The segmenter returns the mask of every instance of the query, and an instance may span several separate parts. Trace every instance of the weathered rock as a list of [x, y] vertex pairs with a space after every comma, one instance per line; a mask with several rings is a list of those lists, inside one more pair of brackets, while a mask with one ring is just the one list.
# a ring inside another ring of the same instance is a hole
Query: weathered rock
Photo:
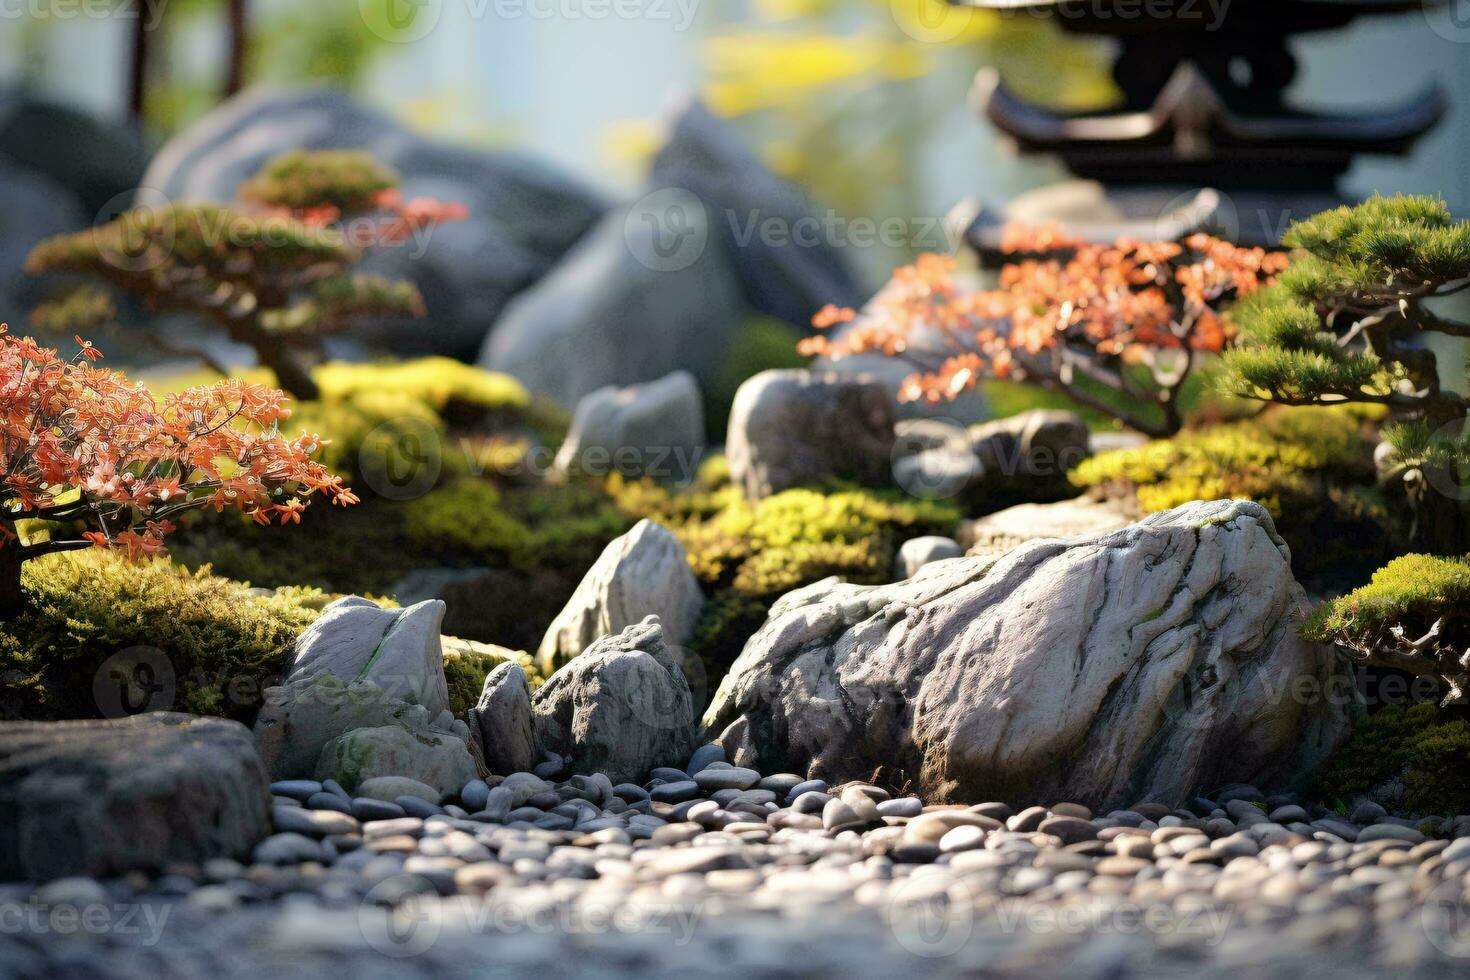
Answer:
[[698, 385], [691, 373], [681, 370], [651, 382], [621, 388], [609, 386], [590, 393], [577, 404], [570, 430], [556, 457], [554, 467], [559, 474], [584, 473], [602, 477], [616, 471], [626, 476], [650, 476], [684, 486], [693, 480], [705, 439], [704, 413]]
[[1306, 597], [1290, 573], [1289, 555], [1264, 508], [1246, 501], [1193, 503], [1112, 533], [1078, 540], [1033, 542], [996, 561], [980, 558], [936, 564], [893, 586], [861, 587], [828, 580], [783, 596], [730, 671], [705, 717], [708, 733], [719, 737], [734, 763], [767, 771], [788, 769], [836, 782], [869, 777], [879, 766], [905, 772], [925, 797], [941, 800], [1044, 798], [1075, 801], [1100, 812], [1144, 798], [1180, 802], [1202, 787], [1247, 781], [1272, 786], [1300, 779], [1337, 747], [1353, 716], [1351, 678], [1337, 653], [1302, 641], [1296, 632]]
[[[0, 93], [0, 156], [7, 157], [34, 173], [43, 174], [62, 189], [66, 200], [74, 199], [87, 220], [118, 208], [120, 195], [131, 194], [140, 184], [150, 153], [140, 128], [120, 119], [105, 119], [76, 108], [36, 98], [32, 93], [22, 89]], [[75, 231], [76, 225], [58, 230]]]
[[466, 740], [455, 733], [422, 729], [414, 731], [394, 725], [375, 728], [359, 728], [339, 736], [323, 748], [316, 772], [319, 779], [335, 779], [350, 790], [356, 790], [364, 781], [381, 776], [408, 776], [433, 788], [443, 796], [452, 794], [478, 774]]
[[112, 721], [89, 721], [0, 723], [0, 880], [46, 880], [67, 875], [113, 876], [134, 870], [158, 870], [172, 862], [199, 863], [217, 857], [245, 858], [254, 844], [270, 833], [268, 781], [249, 731], [237, 722], [171, 713], [156, 713]]
[[347, 684], [330, 675], [301, 678], [264, 690], [264, 702], [253, 727], [261, 758], [274, 780], [313, 778], [324, 747], [340, 736], [356, 729], [395, 725], [410, 731], [429, 729], [438, 716], [431, 716], [423, 706], [389, 695], [371, 681], [357, 681]]
[[732, 405], [726, 446], [732, 481], [750, 498], [758, 498], [833, 476], [846, 477], [871, 486], [890, 483], [895, 426], [888, 392], [875, 382], [793, 369], [764, 371], [741, 384]]
[[477, 740], [486, 766], [492, 774], [503, 775], [531, 770], [538, 760], [531, 711], [531, 693], [524, 670], [518, 663], [508, 662], [498, 666], [487, 675], [478, 703], [468, 714], [472, 737]]
[[946, 559], [962, 557], [963, 552], [958, 543], [951, 538], [940, 536], [924, 536], [906, 541], [900, 546], [896, 558], [894, 575], [899, 579], [909, 578], [921, 568], [933, 562]]
[[685, 550], [673, 533], [656, 523], [645, 519], [624, 535], [611, 542], [584, 577], [566, 606], [549, 627], [536, 653], [536, 664], [545, 675], [571, 660], [599, 638], [614, 635], [652, 614], [659, 617], [665, 642], [678, 647], [689, 642], [703, 606], [703, 595], [689, 566]]
[[1046, 504], [1020, 504], [975, 520], [961, 522], [957, 540], [969, 556], [998, 556], [1030, 541], [1054, 538], [1065, 539], [1103, 534], [1129, 526], [1131, 517], [1120, 503], [1079, 499]]
[[335, 89], [288, 92], [255, 90], [223, 103], [169, 140], [150, 165], [142, 185], [177, 201], [232, 202], [239, 184], [275, 154], [297, 149], [353, 148], [369, 150], [400, 173], [405, 197], [425, 195], [466, 205], [469, 218], [435, 228], [430, 242], [410, 241], [404, 247], [379, 249], [364, 265], [373, 272], [416, 281], [433, 316], [433, 329], [396, 327], [392, 334], [396, 349], [429, 349], [468, 358], [473, 355], [513, 296], [537, 281], [594, 225], [606, 208], [595, 196], [545, 163], [513, 155], [429, 141]]
[[[712, 230], [738, 268], [745, 296], [754, 308], [806, 330], [813, 312], [828, 303], [854, 307], [864, 299], [859, 283], [833, 242], [823, 240], [824, 221], [816, 206], [789, 183], [768, 170], [731, 124], [711, 113], [702, 103], [690, 99], [675, 107], [667, 141], [652, 161], [651, 185], [694, 194], [711, 218]], [[761, 233], [774, 223], [786, 232], [778, 239]]]
[[1075, 496], [1078, 490], [1068, 480], [1067, 473], [1090, 455], [1090, 439], [1086, 422], [1076, 413], [1058, 410], [1035, 410], [970, 427], [971, 444], [982, 468], [981, 483], [970, 492], [989, 502], [1046, 502]]
[[958, 497], [973, 506], [992, 509], [1022, 502], [1050, 502], [1075, 496], [1078, 491], [1069, 481], [1066, 473], [1089, 455], [1090, 437], [1084, 421], [1075, 412], [1036, 410], [966, 428], [936, 419], [903, 420], [897, 424], [894, 475], [899, 485], [920, 496]]
[[33, 247], [48, 236], [71, 232], [85, 226], [88, 216], [79, 205], [76, 198], [47, 174], [13, 164], [0, 158], [0, 214], [5, 215], [0, 227], [0, 300], [6, 310], [25, 310], [43, 298], [45, 284], [54, 277], [34, 277], [24, 271], [25, 260]]
[[573, 770], [582, 773], [603, 772], [613, 783], [639, 781], [651, 767], [681, 765], [694, 750], [697, 720], [690, 690], [677, 661], [665, 646], [662, 628], [656, 616], [651, 616], [613, 636], [604, 637], [551, 676], [531, 698], [537, 741], [543, 749], [570, 757]]
[[384, 609], [366, 599], [350, 595], [327, 605], [320, 618], [304, 631], [296, 643], [294, 660], [287, 674], [288, 681], [329, 675], [348, 683], [363, 680], [374, 682], [388, 695], [422, 704], [432, 716], [449, 707], [440, 637], [445, 604], [433, 599], [402, 609]]
[[[634, 209], [610, 213], [542, 280], [518, 296], [497, 322], [478, 355], [481, 366], [515, 376], [532, 391], [551, 396], [569, 409], [600, 388], [654, 381], [680, 369], [689, 371], [703, 387], [715, 382], [730, 342], [746, 313], [729, 257], [718, 241], [709, 241], [708, 219], [699, 211], [686, 208], [677, 231], [670, 232]], [[666, 247], [676, 249], [667, 265], [658, 259]], [[686, 240], [694, 251], [685, 258], [677, 251]]]

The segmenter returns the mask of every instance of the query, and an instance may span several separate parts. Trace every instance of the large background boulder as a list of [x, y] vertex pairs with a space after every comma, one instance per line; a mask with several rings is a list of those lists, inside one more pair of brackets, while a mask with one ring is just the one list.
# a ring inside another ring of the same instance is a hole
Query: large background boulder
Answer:
[[[827, 303], [856, 307], [863, 299], [861, 286], [839, 249], [850, 243], [831, 239], [832, 222], [792, 184], [772, 173], [748, 147], [735, 127], [716, 116], [697, 100], [687, 100], [675, 107], [666, 143], [653, 160], [650, 183], [655, 188], [691, 193], [706, 211], [710, 230], [735, 262], [746, 298], [754, 308], [807, 331], [812, 315]], [[779, 232], [774, 237], [764, 232], [773, 226]]]
[[158, 871], [171, 862], [198, 864], [216, 857], [243, 858], [269, 831], [269, 784], [248, 729], [234, 721], [157, 713], [113, 721], [76, 721], [45, 723], [0, 723], [0, 880], [42, 880], [71, 875], [112, 876], [135, 870]]
[[880, 384], [861, 378], [850, 378], [795, 369], [763, 371], [741, 385], [732, 406], [725, 448], [732, 481], [752, 500], [837, 475], [871, 485], [884, 485], [891, 481], [894, 440], [894, 418], [888, 393]]
[[532, 712], [539, 747], [569, 759], [575, 773], [605, 773], [613, 783], [642, 781], [652, 767], [682, 765], [694, 750], [697, 719], [690, 689], [676, 657], [667, 649], [657, 617], [652, 616], [614, 636], [604, 637], [549, 678], [532, 696]]
[[536, 654], [537, 666], [547, 675], [581, 653], [595, 641], [620, 632], [653, 614], [659, 617], [665, 642], [681, 647], [691, 639], [703, 607], [703, 595], [691, 569], [684, 548], [672, 531], [644, 518], [628, 532], [611, 542], [581, 581], [571, 599], [549, 627]]
[[804, 773], [833, 782], [870, 778], [878, 767], [913, 780], [915, 790], [938, 802], [1069, 800], [1104, 809], [1146, 799], [1177, 803], [1202, 788], [1236, 782], [1278, 787], [1300, 778], [1333, 752], [1348, 730], [1354, 706], [1351, 677], [1341, 656], [1296, 634], [1306, 597], [1291, 575], [1288, 552], [1263, 507], [1244, 501], [1196, 502], [1106, 535], [1075, 540], [1034, 542], [999, 559], [964, 559], [931, 565], [904, 583], [863, 588], [829, 580], [784, 596], [728, 674], [705, 717], [710, 735], [721, 739], [734, 764]]
[[436, 228], [423, 254], [408, 246], [378, 250], [364, 265], [365, 270], [415, 281], [424, 293], [433, 328], [398, 329], [392, 335], [396, 350], [429, 350], [471, 358], [513, 295], [542, 278], [600, 217], [605, 206], [591, 193], [545, 164], [513, 154], [454, 146], [427, 140], [339, 91], [318, 89], [295, 92], [251, 91], [226, 102], [187, 127], [164, 146], [143, 177], [143, 186], [177, 201], [233, 202], [238, 185], [274, 155], [293, 149], [355, 148], [368, 150], [401, 173], [406, 197], [425, 195], [465, 204], [470, 218]]
[[664, 211], [645, 212], [636, 206], [607, 215], [545, 279], [516, 298], [487, 339], [479, 357], [480, 366], [513, 375], [534, 392], [549, 395], [569, 409], [597, 389], [653, 381], [677, 370], [688, 370], [703, 387], [713, 383], [725, 361], [729, 344], [746, 313], [737, 277], [721, 242], [710, 239], [707, 217], [698, 209], [682, 208], [677, 232], [663, 228]]

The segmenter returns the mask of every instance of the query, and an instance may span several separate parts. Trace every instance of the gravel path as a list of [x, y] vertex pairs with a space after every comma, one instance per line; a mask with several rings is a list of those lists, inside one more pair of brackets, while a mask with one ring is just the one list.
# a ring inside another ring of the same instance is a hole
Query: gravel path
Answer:
[[860, 978], [914, 975], [1075, 976], [1470, 976], [1470, 829], [1464, 821], [1397, 822], [1369, 803], [1346, 818], [1237, 786], [1173, 811], [1152, 803], [1098, 816], [1070, 802], [1015, 811], [1001, 803], [940, 809], [860, 784], [840, 788], [728, 766], [706, 747], [683, 770], [656, 769], [643, 787], [579, 775], [563, 783], [520, 772], [493, 787], [475, 780], [445, 808], [405, 795], [390, 801], [353, 799], [333, 784], [276, 783], [275, 834], [257, 846], [251, 865], [222, 860], [153, 877], [0, 885], [0, 976], [246, 977], [299, 976], [784, 976]]

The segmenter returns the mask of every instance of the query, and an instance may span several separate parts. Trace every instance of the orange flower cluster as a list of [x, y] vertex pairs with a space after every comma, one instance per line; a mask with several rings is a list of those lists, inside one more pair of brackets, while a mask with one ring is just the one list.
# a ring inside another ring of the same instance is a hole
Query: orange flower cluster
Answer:
[[[27, 337], [15, 338], [0, 324], [0, 551], [19, 548], [22, 560], [53, 551], [92, 546], [124, 550], [131, 558], [161, 553], [175, 515], [194, 508], [237, 509], [261, 523], [298, 521], [307, 497], [318, 492], [345, 507], [359, 499], [311, 457], [321, 442], [316, 436], [284, 438], [277, 425], [290, 414], [280, 391], [234, 379], [169, 395], [160, 404], [145, 386], [90, 363], [102, 355], [89, 343], [77, 337], [81, 350], [69, 361]], [[15, 524], [24, 519], [87, 527], [77, 540], [50, 539], [21, 547]]]
[[[405, 200], [398, 188], [385, 188], [372, 195], [371, 205], [383, 214], [367, 225], [354, 225], [346, 230], [347, 241], [355, 247], [362, 249], [402, 242], [420, 230], [434, 227], [439, 224], [464, 220], [468, 217], [468, 209], [462, 204], [423, 196]], [[341, 210], [332, 204], [322, 204], [297, 211], [281, 209], [281, 213], [294, 217], [311, 227], [330, 227], [344, 219]]]
[[[996, 291], [965, 290], [956, 279], [954, 259], [928, 253], [900, 269], [862, 314], [828, 305], [812, 319], [819, 330], [850, 323], [841, 336], [819, 335], [801, 342], [800, 352], [834, 359], [872, 351], [909, 360], [917, 368], [900, 390], [901, 400], [935, 403], [956, 397], [984, 378], [1013, 378], [1080, 395], [1080, 378], [1165, 407], [1162, 426], [1129, 416], [1123, 420], [1147, 430], [1173, 431], [1181, 424], [1172, 399], [1190, 369], [1192, 351], [1222, 351], [1230, 336], [1220, 313], [1224, 305], [1269, 283], [1286, 265], [1285, 255], [1245, 248], [1202, 234], [1179, 243], [1122, 240], [1106, 245], [1082, 242], [1055, 228], [1014, 228], [1006, 229], [1002, 248], [1017, 259], [1003, 267]], [[1147, 370], [1146, 381], [1135, 376], [1139, 365]]]

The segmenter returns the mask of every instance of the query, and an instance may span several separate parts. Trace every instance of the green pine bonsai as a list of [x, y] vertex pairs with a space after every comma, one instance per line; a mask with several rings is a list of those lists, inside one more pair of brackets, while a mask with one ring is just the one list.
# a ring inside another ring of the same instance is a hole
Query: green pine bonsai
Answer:
[[1470, 439], [1465, 433], [1468, 399], [1448, 386], [1427, 340], [1433, 334], [1470, 338], [1470, 324], [1448, 319], [1431, 308], [1433, 301], [1470, 288], [1470, 222], [1455, 222], [1442, 200], [1412, 197], [1373, 198], [1360, 205], [1327, 211], [1291, 226], [1282, 241], [1299, 253], [1274, 285], [1241, 302], [1233, 313], [1241, 334], [1237, 346], [1226, 353], [1222, 383], [1231, 394], [1290, 405], [1321, 405], [1346, 402], [1386, 405], [1390, 418], [1380, 462], [1385, 477], [1401, 480], [1414, 513], [1416, 542], [1429, 550], [1445, 553], [1464, 550], [1467, 524], [1450, 472], [1470, 465]]
[[[343, 329], [360, 316], [423, 316], [423, 301], [414, 284], [352, 271], [369, 248], [399, 245], [439, 223], [464, 217], [464, 208], [430, 199], [404, 201], [397, 189], [398, 175], [364, 151], [289, 152], [272, 160], [240, 187], [238, 207], [173, 202], [133, 208], [105, 225], [41, 241], [32, 251], [25, 267], [32, 273], [69, 272], [86, 274], [140, 299], [148, 309], [193, 313], [222, 327], [233, 340], [253, 347], [261, 364], [273, 370], [281, 387], [302, 399], [315, 399], [318, 390], [309, 370], [323, 335]], [[37, 329], [81, 333], [112, 322], [117, 314], [105, 295], [94, 286], [39, 308], [32, 316]], [[169, 354], [181, 353], [154, 333], [153, 338]], [[219, 369], [203, 351], [190, 353]]]
[[1303, 623], [1302, 634], [1312, 641], [1336, 643], [1367, 663], [1404, 670], [1414, 675], [1440, 677], [1447, 687], [1446, 704], [1464, 704], [1470, 683], [1470, 558], [1445, 558], [1423, 555], [1406, 555], [1378, 570], [1368, 585], [1322, 605]]

